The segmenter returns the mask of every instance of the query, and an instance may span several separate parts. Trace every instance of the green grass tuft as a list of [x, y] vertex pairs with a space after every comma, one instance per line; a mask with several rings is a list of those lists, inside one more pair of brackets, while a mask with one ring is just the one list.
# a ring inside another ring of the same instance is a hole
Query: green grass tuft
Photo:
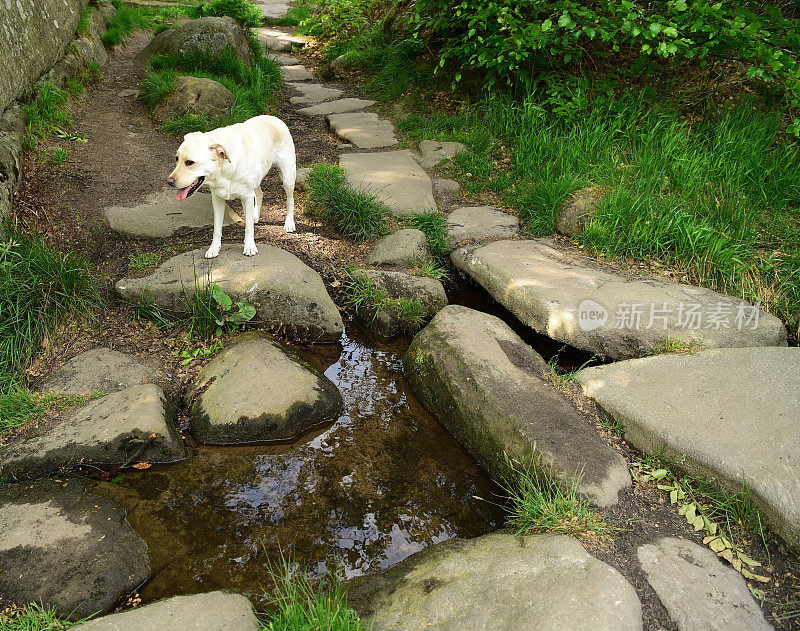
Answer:
[[84, 403], [89, 400], [101, 396], [101, 392], [88, 395], [69, 395], [48, 393], [44, 394], [36, 393], [22, 386], [15, 386], [9, 390], [0, 393], [0, 436], [9, 431], [26, 424], [41, 419], [48, 411], [62, 411]]
[[267, 19], [268, 23], [275, 26], [292, 27], [298, 27], [304, 21], [310, 17], [310, 10], [308, 6], [304, 5], [297, 6], [293, 6], [284, 17], [275, 19]]
[[107, 23], [107, 30], [101, 35], [101, 39], [106, 46], [113, 47], [123, 43], [131, 33], [138, 30], [153, 29], [165, 24], [170, 24], [171, 20], [186, 16], [186, 9], [178, 4], [173, 7], [136, 7], [124, 4], [121, 0], [111, 0], [117, 12]]
[[68, 160], [69, 156], [68, 151], [65, 147], [57, 147], [52, 153], [50, 157], [51, 163], [55, 165], [61, 165], [65, 164]]
[[92, 18], [92, 7], [87, 7], [82, 10], [79, 22], [76, 29], [76, 33], [80, 36], [83, 36], [89, 34], [91, 30], [93, 21]]
[[0, 631], [60, 631], [68, 629], [88, 620], [86, 619], [75, 622], [59, 618], [53, 607], [45, 607], [36, 603], [31, 603], [21, 610], [5, 613], [0, 613]]
[[307, 180], [307, 191], [305, 199], [305, 213], [311, 217], [318, 218], [321, 222], [345, 236], [356, 241], [365, 241], [386, 233], [389, 210], [377, 201], [375, 196], [356, 190], [347, 183], [344, 171], [336, 165], [315, 164]]
[[372, 323], [382, 311], [389, 311], [396, 315], [401, 329], [408, 333], [412, 333], [420, 329], [425, 322], [427, 314], [425, 307], [422, 302], [414, 298], [393, 298], [366, 273], [355, 269], [345, 271], [346, 278], [344, 284], [347, 304], [355, 309], [359, 316]]
[[210, 16], [228, 16], [233, 18], [243, 26], [248, 27], [256, 27], [260, 26], [264, 19], [263, 13], [258, 5], [247, 0], [210, 0], [199, 3], [190, 9], [190, 16], [196, 18]]
[[136, 271], [144, 271], [158, 264], [161, 259], [161, 255], [157, 252], [141, 252], [137, 247], [136, 251], [129, 254], [129, 269]]
[[415, 214], [408, 218], [408, 224], [412, 227], [419, 229], [426, 235], [428, 248], [433, 257], [440, 262], [447, 254], [449, 250], [446, 237], [447, 225], [445, 216], [435, 211]]

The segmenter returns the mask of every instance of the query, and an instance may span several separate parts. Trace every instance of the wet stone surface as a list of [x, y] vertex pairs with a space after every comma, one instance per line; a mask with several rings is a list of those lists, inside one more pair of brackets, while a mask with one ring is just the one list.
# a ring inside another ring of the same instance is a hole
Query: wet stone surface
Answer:
[[275, 561], [290, 545], [298, 559], [315, 575], [337, 567], [347, 579], [384, 570], [430, 545], [456, 537], [472, 538], [501, 526], [504, 512], [495, 504], [497, 488], [445, 430], [415, 401], [402, 376], [402, 345], [375, 347], [371, 343], [344, 338], [340, 357], [334, 347], [301, 354], [335, 384], [344, 398], [344, 413], [322, 432], [288, 446], [196, 447], [185, 462], [128, 474], [123, 484], [96, 483], [97, 490], [128, 509], [128, 520], [149, 546], [154, 577], [140, 592], [145, 603], [164, 597], [221, 589], [243, 591], [259, 607], [262, 589], [270, 586], [267, 559]]

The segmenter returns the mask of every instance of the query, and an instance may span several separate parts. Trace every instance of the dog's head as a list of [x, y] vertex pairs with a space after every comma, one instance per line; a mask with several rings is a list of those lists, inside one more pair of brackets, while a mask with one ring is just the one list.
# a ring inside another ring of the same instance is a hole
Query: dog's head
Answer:
[[184, 136], [184, 140], [179, 147], [175, 159], [177, 165], [167, 179], [169, 186], [177, 188], [176, 199], [182, 200], [188, 197], [198, 190], [207, 177], [211, 176], [218, 172], [224, 161], [230, 161], [227, 151], [222, 145], [210, 142], [205, 133], [193, 132]]

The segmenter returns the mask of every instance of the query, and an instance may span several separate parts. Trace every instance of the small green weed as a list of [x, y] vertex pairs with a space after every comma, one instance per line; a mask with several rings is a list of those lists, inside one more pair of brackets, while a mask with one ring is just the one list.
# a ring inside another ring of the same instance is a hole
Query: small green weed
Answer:
[[199, 344], [191, 342], [191, 338], [187, 336], [182, 348], [174, 351], [174, 354], [181, 359], [181, 365], [184, 366], [199, 358], [207, 358], [222, 350], [224, 344], [221, 340], [217, 340], [209, 344]]
[[26, 130], [23, 136], [23, 144], [28, 148], [34, 148], [40, 139], [47, 137], [54, 129], [70, 125], [72, 120], [66, 106], [69, 97], [69, 93], [50, 82], [45, 82], [34, 87], [34, 97], [32, 101], [24, 106], [24, 110], [27, 123]]
[[345, 272], [344, 288], [347, 296], [347, 303], [355, 309], [359, 316], [371, 322], [375, 320], [382, 311], [387, 310], [392, 312], [397, 316], [400, 326], [405, 332], [412, 333], [419, 329], [425, 323], [426, 313], [425, 307], [419, 300], [412, 298], [393, 298], [371, 278], [368, 274], [360, 270], [352, 269]]
[[156, 108], [172, 93], [175, 88], [175, 79], [177, 72], [171, 69], [166, 69], [158, 72], [148, 72], [141, 83], [139, 92], [141, 100], [148, 108], [152, 110]]
[[428, 248], [433, 257], [438, 260], [442, 260], [447, 254], [449, 250], [446, 237], [447, 225], [445, 217], [439, 213], [434, 211], [415, 214], [408, 218], [408, 224], [412, 227], [419, 229], [426, 235]]
[[343, 235], [356, 241], [364, 241], [385, 233], [389, 216], [388, 209], [377, 201], [375, 196], [354, 189], [348, 184], [343, 170], [337, 166], [319, 163], [314, 166], [307, 180], [307, 191], [305, 199], [305, 213], [315, 218]]
[[608, 539], [613, 531], [613, 527], [606, 523], [599, 514], [593, 511], [588, 501], [580, 498], [577, 489], [578, 479], [565, 486], [563, 482], [557, 481], [550, 466], [542, 462], [535, 467], [506, 457], [506, 474], [502, 482], [510, 501], [510, 513], [509, 524], [520, 532], [542, 533], [547, 532], [573, 535], [583, 540], [599, 543]]
[[288, 631], [309, 630], [344, 631], [366, 631], [370, 628], [361, 621], [357, 613], [348, 607], [346, 590], [336, 577], [328, 575], [326, 583], [313, 581], [289, 559], [282, 556], [278, 565], [270, 564], [270, 572], [275, 591], [267, 596], [267, 603], [272, 612], [265, 614], [261, 623], [261, 631]]
[[86, 619], [75, 622], [58, 617], [54, 608], [50, 607], [45, 607], [37, 603], [31, 603], [22, 609], [0, 613], [0, 631], [60, 631], [68, 629], [88, 620]]
[[61, 147], [57, 147], [52, 153], [50, 157], [50, 162], [55, 165], [62, 165], [67, 162], [69, 157], [67, 148]]
[[75, 97], [80, 96], [85, 90], [85, 86], [80, 80], [76, 79], [69, 79], [66, 83], [65, 87], [70, 96]]
[[655, 355], [671, 353], [676, 354], [695, 354], [704, 348], [703, 343], [695, 340], [686, 340], [678, 338], [668, 338], [662, 345], [653, 349], [651, 354]]
[[103, 78], [103, 74], [102, 70], [97, 62], [90, 62], [81, 70], [80, 77], [80, 81], [84, 84], [90, 84], [99, 83]]
[[413, 275], [437, 279], [438, 280], [450, 280], [450, 271], [437, 260], [422, 260], [416, 259], [412, 262], [412, 266], [409, 271]]
[[225, 330], [241, 328], [255, 316], [256, 308], [242, 301], [234, 302], [219, 285], [215, 284], [212, 279], [211, 268], [207, 267], [205, 274], [205, 282], [201, 282], [200, 278], [195, 277], [195, 290], [191, 299], [187, 301], [186, 305], [189, 315], [187, 319], [187, 329], [190, 339], [198, 338], [207, 340], [216, 335], [221, 335]]
[[135, 252], [129, 254], [129, 269], [137, 271], [144, 271], [158, 264], [161, 258], [160, 252], [142, 252], [137, 248]]
[[575, 375], [589, 364], [595, 358], [592, 357], [577, 368], [567, 370], [563, 370], [559, 365], [559, 355], [557, 352], [547, 363], [550, 372], [546, 376], [548, 381], [552, 383], [558, 388], [563, 391], [568, 391], [575, 382]]

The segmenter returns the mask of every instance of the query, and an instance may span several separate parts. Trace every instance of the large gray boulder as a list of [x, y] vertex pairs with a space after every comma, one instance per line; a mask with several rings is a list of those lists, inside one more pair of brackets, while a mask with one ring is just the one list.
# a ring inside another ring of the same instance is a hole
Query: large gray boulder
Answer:
[[581, 234], [597, 213], [606, 190], [601, 187], [585, 187], [574, 192], [562, 206], [559, 210], [556, 220], [556, 230], [561, 234], [572, 237]]
[[48, 376], [40, 386], [39, 391], [50, 393], [89, 394], [100, 392], [105, 393], [116, 392], [130, 387], [154, 382], [158, 376], [158, 370], [143, 364], [133, 357], [105, 347], [97, 347], [81, 353], [72, 358]]
[[773, 627], [766, 622], [762, 612], [754, 600], [742, 575], [731, 568], [724, 565], [712, 551], [693, 542], [674, 538], [663, 538], [653, 543], [640, 546], [637, 552], [639, 562], [648, 580], [680, 631], [770, 631]]
[[135, 302], [148, 302], [162, 309], [178, 314], [187, 312], [187, 305], [194, 295], [196, 286], [206, 287], [210, 275], [213, 283], [219, 285], [234, 301], [242, 300], [256, 307], [255, 321], [302, 341], [328, 343], [337, 341], [342, 334], [343, 323], [338, 309], [331, 299], [319, 274], [303, 263], [295, 256], [275, 246], [260, 244], [258, 255], [243, 257], [240, 244], [223, 244], [218, 257], [209, 261], [204, 258], [204, 249], [186, 252], [171, 258], [158, 267], [151, 275], [141, 278], [126, 278], [117, 282], [116, 289], [120, 295]]
[[602, 357], [621, 359], [648, 355], [673, 342], [716, 347], [787, 346], [787, 331], [780, 320], [739, 299], [695, 286], [602, 271], [588, 258], [559, 252], [542, 240], [500, 241], [481, 246], [460, 248], [451, 254], [453, 264], [476, 281], [522, 322], [542, 334]]
[[249, 64], [253, 61], [254, 55], [248, 39], [242, 27], [232, 17], [204, 17], [184, 22], [179, 28], [166, 30], [156, 35], [152, 40], [137, 56], [141, 59], [148, 59], [154, 55], [169, 54], [184, 56], [197, 52], [206, 52], [217, 54], [226, 49], [230, 49], [244, 62]]
[[774, 348], [710, 349], [691, 355], [665, 355], [615, 363], [581, 370], [576, 376], [586, 395], [595, 401], [603, 413], [623, 423], [626, 441], [647, 454], [662, 453], [684, 471], [705, 477], [735, 493], [746, 483], [756, 504], [779, 536], [796, 549], [800, 549], [800, 360], [800, 348]]
[[152, 384], [127, 388], [92, 401], [74, 411], [40, 427], [33, 436], [12, 443], [0, 450], [0, 473], [20, 477], [36, 477], [65, 466], [84, 464], [105, 465], [121, 465], [144, 461], [155, 463], [172, 462], [185, 457], [185, 448], [171, 421], [164, 395], [160, 388]]
[[225, 444], [292, 439], [314, 426], [337, 417], [342, 407], [342, 398], [335, 386], [321, 374], [268, 339], [252, 335], [245, 335], [236, 343], [226, 348], [201, 371], [185, 396], [190, 410], [193, 433], [199, 441], [208, 444]]
[[495, 533], [469, 540], [453, 540], [430, 547], [414, 555], [383, 574], [358, 580], [350, 589], [351, 601], [363, 616], [379, 631], [542, 631], [634, 631], [642, 629], [641, 606], [635, 590], [618, 571], [588, 554], [577, 540], [563, 535], [539, 535], [529, 536]]
[[[411, 275], [403, 272], [359, 269], [354, 272], [358, 276], [367, 277], [376, 288], [386, 294], [388, 302], [378, 305], [366, 305], [355, 310], [358, 319], [384, 337], [393, 337], [404, 331], [413, 332], [419, 328], [420, 321], [427, 321], [449, 303], [442, 283], [436, 279]], [[419, 320], [410, 319], [409, 314], [402, 309], [396, 301], [415, 301], [420, 311], [415, 313]]]
[[615, 505], [619, 490], [630, 486], [630, 475], [624, 458], [610, 447], [569, 400], [543, 379], [546, 366], [545, 361], [500, 319], [465, 307], [450, 305], [438, 313], [427, 327], [415, 337], [403, 360], [406, 376], [416, 396], [458, 439], [495, 479], [501, 480], [512, 475], [503, 456], [529, 463], [542, 460], [549, 464], [557, 477], [567, 483], [579, 479], [578, 490], [598, 506]]
[[127, 523], [124, 510], [101, 497], [87, 492], [77, 480], [68, 481], [44, 480], [31, 484], [7, 485], [0, 490], [0, 593], [9, 601], [42, 603], [45, 607], [55, 607], [58, 616], [80, 618], [108, 611], [149, 578], [150, 571], [146, 544]]
[[410, 267], [416, 264], [430, 260], [431, 256], [427, 246], [427, 239], [425, 234], [417, 229], [410, 228], [396, 231], [378, 240], [371, 248], [365, 260], [366, 264], [372, 266], [379, 266], [384, 265], [400, 267]]
[[99, 618], [74, 627], [75, 631], [255, 631], [260, 628], [250, 602], [246, 597], [239, 594], [216, 591], [206, 593], [177, 596], [141, 607]]
[[163, 120], [169, 120], [186, 115], [204, 116], [212, 121], [229, 113], [234, 105], [236, 100], [233, 93], [220, 83], [211, 79], [188, 76], [179, 76], [175, 78], [174, 91], [165, 101], [162, 111]]

